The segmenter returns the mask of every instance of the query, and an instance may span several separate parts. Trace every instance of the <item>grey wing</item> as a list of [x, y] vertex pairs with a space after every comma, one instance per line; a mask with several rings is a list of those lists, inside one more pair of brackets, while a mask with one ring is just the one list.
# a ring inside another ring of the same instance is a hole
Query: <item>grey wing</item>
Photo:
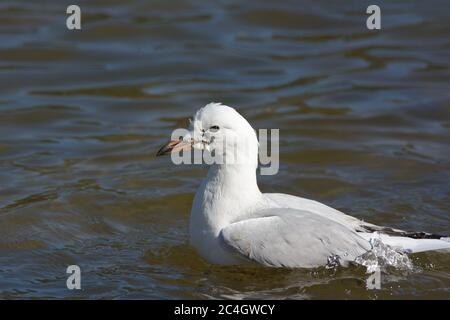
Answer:
[[404, 233], [404, 231], [396, 229], [379, 226], [369, 223], [348, 215], [324, 204], [316, 201], [286, 194], [276, 194], [274, 193], [268, 194], [267, 193], [263, 195], [268, 199], [275, 202], [278, 206], [283, 207], [287, 206], [289, 208], [305, 211], [321, 216], [339, 223], [352, 229], [359, 232], [364, 232], [371, 233], [375, 231], [385, 233], [389, 232], [394, 233]]
[[250, 218], [230, 224], [221, 231], [221, 239], [226, 248], [251, 260], [267, 266], [296, 268], [301, 267], [308, 268], [326, 265], [329, 257], [338, 256], [341, 263], [345, 264], [370, 249], [370, 243], [358, 235], [355, 231], [327, 218], [305, 211], [282, 208], [265, 210], [257, 213]]

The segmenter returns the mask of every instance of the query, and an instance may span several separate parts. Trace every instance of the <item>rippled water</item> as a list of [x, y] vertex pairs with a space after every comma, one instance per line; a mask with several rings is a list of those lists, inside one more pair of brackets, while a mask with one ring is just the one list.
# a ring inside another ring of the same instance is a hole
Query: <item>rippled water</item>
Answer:
[[[66, 6], [60, 1], [4, 1], [0, 5], [0, 298], [362, 298], [450, 298], [450, 254], [432, 253], [412, 255], [415, 271], [390, 270], [382, 276], [382, 290], [367, 290], [365, 268], [298, 270], [224, 267], [207, 264], [187, 245], [187, 227], [192, 198], [206, 168], [194, 166], [175, 166], [166, 158], [155, 158], [155, 152], [174, 128], [186, 125], [186, 119], [198, 108], [213, 100], [235, 106], [257, 128], [280, 128], [281, 165], [279, 175], [260, 177], [260, 188], [266, 192], [284, 192], [316, 199], [367, 221], [398, 228], [450, 234], [450, 58], [450, 2], [444, 1], [377, 2], [382, 10], [382, 31], [368, 31], [365, 27], [367, 1], [183, 1], [77, 1], [82, 10], [82, 31], [70, 31], [65, 28]], [[82, 271], [82, 291], [67, 291], [65, 270], [69, 264], [78, 264]]]

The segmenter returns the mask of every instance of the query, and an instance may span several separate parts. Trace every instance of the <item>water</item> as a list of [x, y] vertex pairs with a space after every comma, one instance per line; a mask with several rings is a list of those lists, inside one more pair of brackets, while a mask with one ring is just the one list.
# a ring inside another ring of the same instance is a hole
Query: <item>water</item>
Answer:
[[[200, 166], [173, 166], [167, 158], [155, 158], [155, 152], [175, 128], [185, 126], [193, 111], [213, 100], [235, 106], [257, 128], [280, 128], [281, 163], [279, 175], [260, 177], [260, 188], [266, 192], [283, 192], [315, 199], [373, 223], [405, 229], [450, 234], [450, 150], [449, 146], [450, 116], [450, 22], [448, 1], [378, 2], [382, 10], [382, 31], [368, 31], [365, 27], [367, 1], [215, 1], [77, 1], [82, 10], [82, 31], [68, 31], [65, 26], [65, 4], [60, 1], [4, 1], [0, 5], [0, 298], [295, 298], [313, 299], [336, 298], [378, 299], [401, 298], [450, 299], [450, 254], [426, 253], [410, 256], [415, 271], [391, 269], [382, 274], [381, 290], [366, 290], [366, 268], [354, 266], [347, 269], [285, 270], [213, 266], [200, 258], [187, 244], [189, 213], [193, 196], [206, 169]], [[82, 267], [82, 291], [67, 291], [65, 270], [70, 263]]]
[[366, 272], [371, 274], [379, 270], [387, 271], [390, 268], [394, 268], [399, 270], [414, 271], [419, 271], [419, 269], [415, 269], [413, 264], [407, 253], [402, 250], [397, 250], [388, 245], [384, 244], [376, 235], [370, 239], [371, 249], [355, 259], [355, 262], [365, 266], [367, 268]]

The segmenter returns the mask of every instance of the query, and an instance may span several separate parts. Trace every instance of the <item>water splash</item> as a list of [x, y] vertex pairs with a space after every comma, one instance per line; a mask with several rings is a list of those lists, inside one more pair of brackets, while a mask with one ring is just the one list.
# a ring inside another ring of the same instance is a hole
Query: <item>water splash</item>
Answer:
[[338, 255], [332, 255], [327, 258], [327, 263], [325, 267], [327, 269], [334, 269], [340, 266], [341, 265], [340, 260], [340, 256]]
[[370, 243], [372, 248], [367, 252], [360, 256], [355, 259], [355, 262], [366, 267], [367, 269], [367, 273], [372, 273], [378, 270], [385, 271], [389, 267], [393, 267], [396, 269], [406, 271], [412, 271], [414, 268], [413, 264], [405, 252], [400, 250], [396, 250], [390, 246], [385, 244], [378, 238], [371, 238]]

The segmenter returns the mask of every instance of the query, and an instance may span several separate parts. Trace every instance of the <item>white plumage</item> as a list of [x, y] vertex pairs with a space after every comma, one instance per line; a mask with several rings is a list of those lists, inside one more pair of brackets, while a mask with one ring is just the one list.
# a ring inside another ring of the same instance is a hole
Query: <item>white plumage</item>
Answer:
[[[201, 137], [193, 142], [194, 148], [222, 151], [225, 157], [235, 147], [237, 153], [244, 155], [238, 163], [212, 164], [207, 175], [196, 193], [191, 212], [190, 225], [190, 241], [202, 256], [214, 263], [223, 264], [237, 264], [253, 262], [268, 266], [281, 267], [316, 267], [326, 265], [332, 257], [337, 258], [341, 264], [345, 265], [371, 249], [370, 238], [377, 237], [384, 243], [397, 249], [409, 252], [415, 252], [450, 248], [450, 242], [433, 235], [416, 233], [408, 233], [401, 230], [376, 226], [362, 221], [315, 201], [284, 194], [263, 194], [258, 188], [256, 175], [258, 151], [258, 143], [256, 135], [250, 124], [232, 108], [221, 104], [212, 103], [199, 110], [194, 117], [189, 138]], [[225, 143], [225, 148], [219, 148], [219, 143], [225, 139], [234, 143]], [[414, 239], [414, 237], [426, 237], [435, 239]]]

